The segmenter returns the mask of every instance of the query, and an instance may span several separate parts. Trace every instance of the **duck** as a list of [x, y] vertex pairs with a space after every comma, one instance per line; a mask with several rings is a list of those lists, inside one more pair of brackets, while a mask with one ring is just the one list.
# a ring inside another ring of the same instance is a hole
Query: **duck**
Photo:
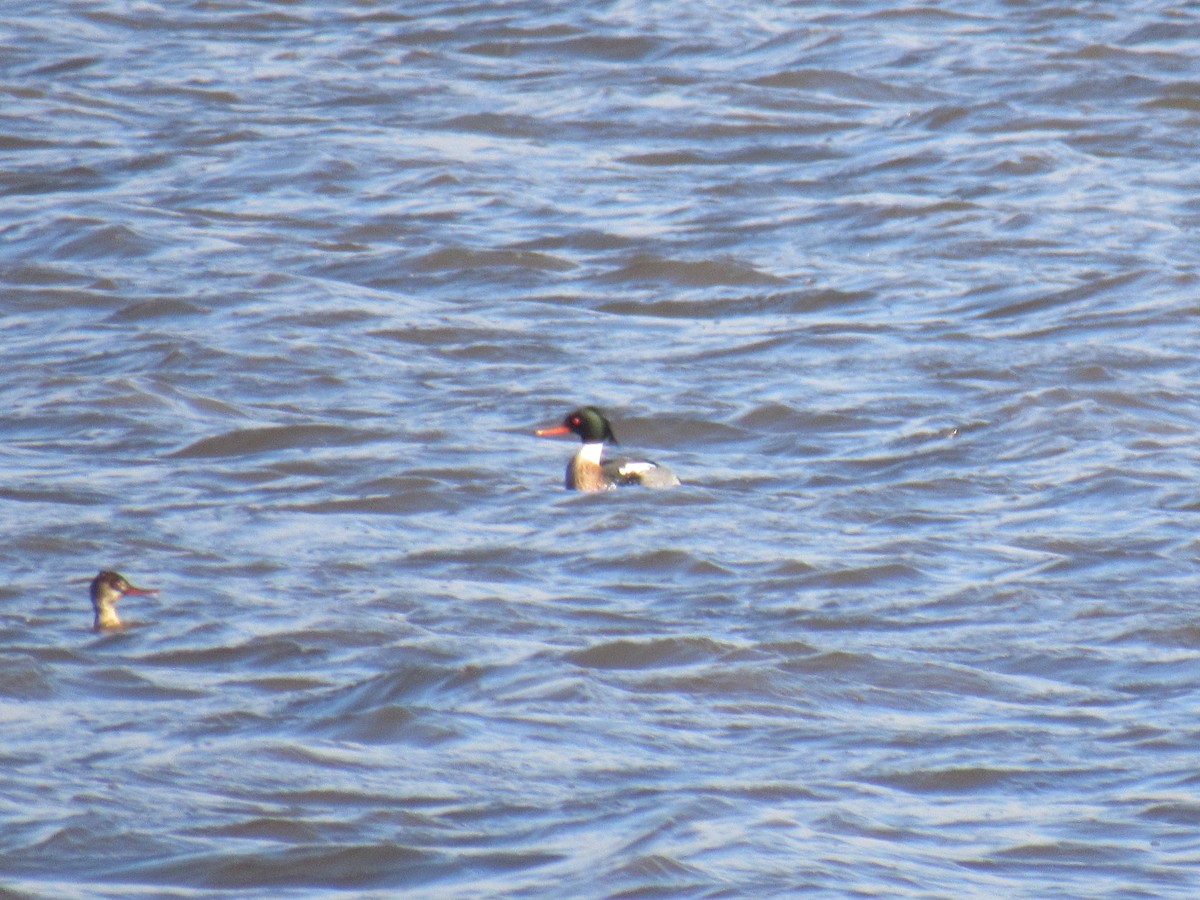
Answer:
[[602, 459], [606, 442], [618, 443], [610, 422], [601, 410], [594, 406], [583, 406], [567, 414], [560, 424], [535, 430], [535, 435], [545, 437], [574, 434], [580, 437], [583, 445], [566, 466], [565, 485], [569, 490], [590, 491], [610, 490], [622, 485], [641, 485], [653, 488], [665, 488], [680, 485], [680, 480], [669, 468], [646, 459], [630, 458]]
[[133, 585], [119, 573], [103, 569], [92, 581], [90, 587], [91, 600], [95, 615], [93, 628], [96, 632], [124, 627], [115, 609], [116, 602], [126, 595], [152, 595], [158, 593], [157, 589], [140, 588]]

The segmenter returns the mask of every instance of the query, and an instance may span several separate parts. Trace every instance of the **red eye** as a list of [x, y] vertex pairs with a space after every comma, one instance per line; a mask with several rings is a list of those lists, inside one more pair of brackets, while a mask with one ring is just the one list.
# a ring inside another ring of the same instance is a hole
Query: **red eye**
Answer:
[[573, 425], [578, 425], [582, 422], [579, 417], [572, 417], [570, 424]]

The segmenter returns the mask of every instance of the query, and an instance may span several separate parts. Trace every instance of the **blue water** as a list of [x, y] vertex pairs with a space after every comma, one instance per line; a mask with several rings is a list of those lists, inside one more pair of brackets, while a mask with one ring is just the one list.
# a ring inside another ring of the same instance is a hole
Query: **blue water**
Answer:
[[[0, 592], [0, 888], [15, 896], [547, 896], [1195, 897], [1197, 890], [1200, 496], [1197, 193], [1200, 13], [1185, 3], [930, 6], [817, 4], [275, 3], [13, 3], [0, 27], [0, 365], [0, 509], [5, 525]], [[565, 492], [561, 473], [576, 444], [531, 435], [583, 402], [605, 407], [625, 448], [669, 464], [685, 483], [672, 491]], [[161, 593], [122, 601], [123, 631], [93, 634], [86, 583], [105, 566]]]

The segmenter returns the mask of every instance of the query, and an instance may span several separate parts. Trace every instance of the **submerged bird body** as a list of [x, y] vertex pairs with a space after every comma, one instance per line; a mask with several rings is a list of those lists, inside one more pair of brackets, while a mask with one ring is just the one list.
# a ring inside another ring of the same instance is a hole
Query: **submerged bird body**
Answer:
[[680, 485], [679, 479], [670, 469], [648, 460], [629, 458], [603, 459], [603, 453], [606, 442], [617, 443], [610, 422], [596, 407], [586, 406], [569, 413], [560, 425], [537, 430], [538, 436], [555, 436], [573, 433], [580, 437], [582, 446], [569, 462], [566, 469], [565, 484], [568, 489], [584, 491], [608, 490], [619, 486], [638, 484], [655, 488], [662, 488]]
[[93, 628], [98, 631], [122, 627], [122, 623], [117, 614], [115, 606], [116, 602], [126, 595], [148, 595], [157, 593], [157, 589], [146, 589], [135, 587], [122, 576], [115, 572], [106, 570], [100, 572], [91, 583], [90, 590], [91, 600], [95, 615]]

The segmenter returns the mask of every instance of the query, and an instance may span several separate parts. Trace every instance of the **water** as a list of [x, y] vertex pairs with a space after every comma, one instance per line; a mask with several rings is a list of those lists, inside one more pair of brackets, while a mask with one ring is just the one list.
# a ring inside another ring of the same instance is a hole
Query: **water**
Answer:
[[[0, 883], [8, 896], [246, 895], [713, 897], [770, 895], [1192, 897], [1200, 890], [1200, 825], [1197, 426], [1199, 13], [1193, 4], [846, 4], [258, 3], [10, 3], [0, 33], [0, 307], [4, 323], [0, 484], [5, 582], [0, 588]], [[569, 495], [560, 482], [572, 445], [530, 435], [583, 401], [605, 405], [624, 444], [672, 466], [686, 483], [675, 491]], [[121, 603], [128, 630], [94, 636], [85, 583], [104, 565], [162, 593]]]

